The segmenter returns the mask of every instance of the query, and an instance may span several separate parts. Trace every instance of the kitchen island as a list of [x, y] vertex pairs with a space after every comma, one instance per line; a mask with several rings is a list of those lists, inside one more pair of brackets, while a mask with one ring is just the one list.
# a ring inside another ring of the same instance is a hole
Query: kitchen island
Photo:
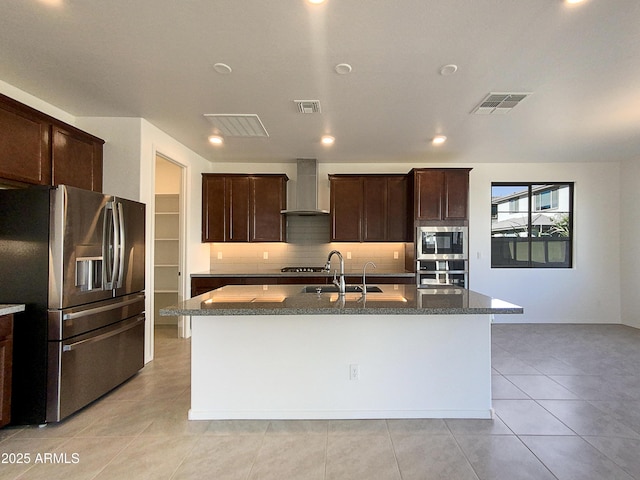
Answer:
[[190, 419], [306, 419], [387, 418], [491, 418], [491, 320], [493, 314], [518, 314], [524, 311], [521, 307], [464, 289], [419, 289], [412, 285], [378, 285], [380, 292], [363, 295], [358, 292], [341, 295], [295, 285], [264, 285], [260, 286], [227, 286], [190, 299], [179, 305], [160, 310], [162, 315], [189, 315], [192, 321], [191, 392]]

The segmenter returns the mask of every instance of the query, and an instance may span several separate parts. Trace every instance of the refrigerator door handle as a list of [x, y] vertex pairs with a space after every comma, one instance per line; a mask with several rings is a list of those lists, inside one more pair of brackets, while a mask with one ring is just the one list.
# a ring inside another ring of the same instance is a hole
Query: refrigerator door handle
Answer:
[[120, 233], [118, 212], [112, 200], [105, 205], [105, 216], [103, 240], [103, 256], [106, 260], [106, 265], [104, 271], [105, 276], [104, 287], [105, 290], [111, 290], [115, 288], [119, 271], [120, 255]]
[[122, 202], [116, 202], [118, 222], [118, 255], [117, 253], [118, 261], [118, 268], [117, 279], [114, 280], [114, 287], [121, 287], [124, 276], [124, 266], [125, 262], [124, 256], [126, 249], [126, 236], [125, 219]]
[[73, 320], [100, 313], [130, 305], [144, 300], [145, 296], [142, 294], [137, 296], [134, 298], [129, 300], [102, 306], [80, 311], [79, 312], [67, 313], [63, 315], [63, 320]]

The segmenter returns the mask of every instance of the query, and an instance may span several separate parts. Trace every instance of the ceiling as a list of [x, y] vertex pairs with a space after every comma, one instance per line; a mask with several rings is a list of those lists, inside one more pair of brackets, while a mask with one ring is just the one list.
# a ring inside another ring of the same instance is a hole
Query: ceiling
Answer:
[[[589, 0], [574, 6], [559, 0], [328, 0], [322, 5], [313, 5], [304, 0], [107, 0], [5, 0], [0, 3], [0, 79], [76, 116], [142, 117], [210, 161], [286, 161], [312, 156], [322, 162], [555, 162], [640, 160], [640, 2], [636, 0]], [[214, 129], [203, 114], [257, 114], [270, 136], [259, 138], [226, 137], [223, 146], [212, 146], [207, 139]], [[475, 115], [470, 113], [489, 92], [532, 92], [516, 108], [504, 115]], [[319, 99], [322, 113], [300, 114], [293, 100]], [[352, 65], [351, 74], [339, 75], [333, 68], [342, 62]], [[335, 145], [324, 148], [319, 141], [323, 133], [335, 136]], [[451, 63], [459, 67], [454, 75], [440, 75], [440, 68]], [[447, 143], [436, 147], [429, 142], [437, 134], [447, 135]], [[221, 75], [213, 68], [217, 62], [230, 66], [233, 72]]]

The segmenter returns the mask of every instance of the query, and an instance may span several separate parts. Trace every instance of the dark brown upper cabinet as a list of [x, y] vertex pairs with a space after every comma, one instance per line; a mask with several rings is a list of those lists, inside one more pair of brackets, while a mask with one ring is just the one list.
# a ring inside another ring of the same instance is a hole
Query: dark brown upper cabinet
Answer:
[[50, 123], [46, 118], [30, 110], [25, 110], [21, 104], [0, 95], [0, 178], [16, 182], [46, 185], [51, 183]]
[[413, 179], [414, 220], [424, 223], [456, 225], [466, 225], [468, 221], [468, 200], [469, 178], [469, 168], [428, 168], [424, 169], [415, 169], [410, 172]]
[[408, 175], [342, 175], [329, 175], [330, 191], [331, 241], [356, 241], [360, 242], [407, 241], [408, 229]]
[[286, 184], [288, 177], [283, 174], [250, 175], [238, 174], [203, 174], [202, 193], [202, 242], [278, 242], [285, 241], [285, 217], [279, 212], [286, 208]]
[[331, 233], [331, 241], [362, 241], [363, 192], [362, 191], [362, 179], [358, 176], [351, 176], [329, 175], [330, 185], [330, 211]]
[[62, 184], [102, 192], [103, 155], [103, 140], [78, 129], [3, 95], [0, 95], [0, 181], [19, 184], [56, 185]]
[[103, 169], [103, 146], [102, 142], [84, 133], [54, 125], [52, 129], [52, 185], [58, 185], [63, 184], [100, 192], [102, 191]]
[[280, 212], [286, 208], [286, 183], [288, 179], [285, 174], [275, 176], [254, 176], [249, 178], [250, 196], [250, 241], [257, 242], [285, 241], [286, 235], [286, 219]]

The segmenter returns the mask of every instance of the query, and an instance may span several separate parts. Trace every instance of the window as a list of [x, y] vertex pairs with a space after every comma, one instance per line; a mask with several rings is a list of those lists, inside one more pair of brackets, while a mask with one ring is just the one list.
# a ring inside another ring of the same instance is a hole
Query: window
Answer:
[[491, 262], [493, 268], [572, 268], [573, 228], [573, 183], [493, 183], [491, 203]]
[[540, 211], [550, 209], [558, 209], [558, 196], [559, 186], [555, 186], [551, 188], [546, 188], [541, 191], [533, 193], [535, 201], [535, 206], [537, 211]]

